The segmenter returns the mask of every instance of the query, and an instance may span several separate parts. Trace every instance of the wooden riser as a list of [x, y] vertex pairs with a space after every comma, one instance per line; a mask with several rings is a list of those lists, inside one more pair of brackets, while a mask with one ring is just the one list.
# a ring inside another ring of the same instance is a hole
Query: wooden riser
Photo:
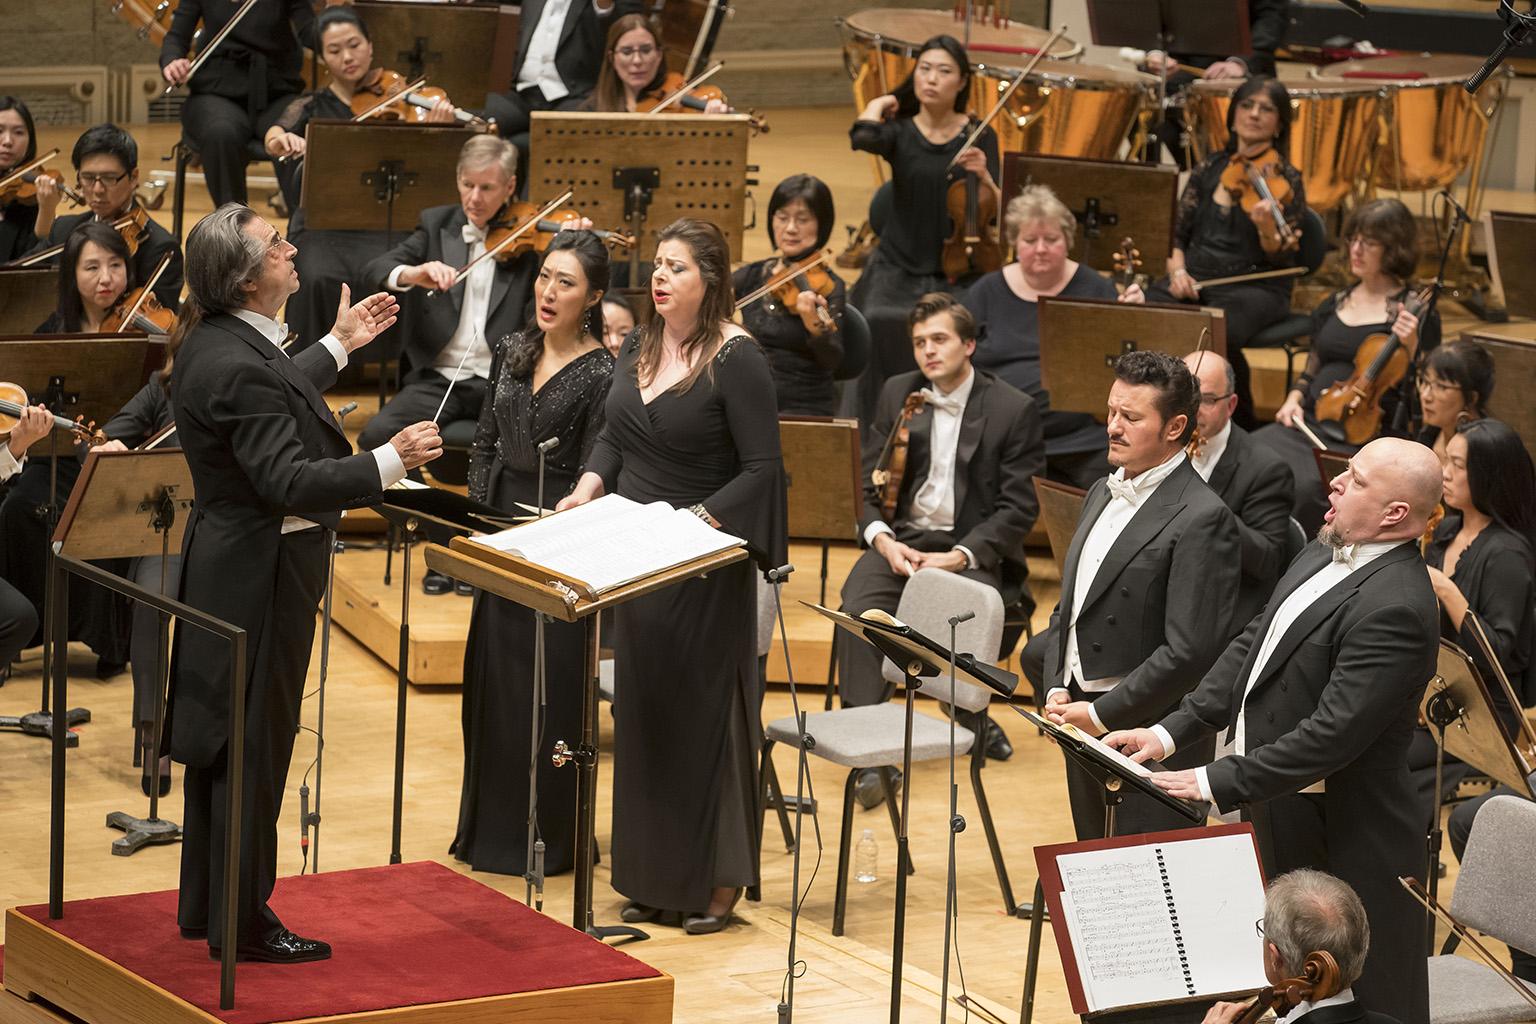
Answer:
[[[385, 551], [350, 549], [336, 558], [333, 616], [335, 625], [348, 633], [394, 670], [398, 668], [403, 554], [398, 548], [394, 556], [392, 586], [383, 585]], [[421, 591], [421, 581], [427, 570], [419, 545], [413, 549], [411, 590], [409, 605], [411, 629], [407, 673], [408, 680], [418, 685], [458, 685], [462, 680], [463, 658], [472, 600], [454, 593], [429, 597]]]

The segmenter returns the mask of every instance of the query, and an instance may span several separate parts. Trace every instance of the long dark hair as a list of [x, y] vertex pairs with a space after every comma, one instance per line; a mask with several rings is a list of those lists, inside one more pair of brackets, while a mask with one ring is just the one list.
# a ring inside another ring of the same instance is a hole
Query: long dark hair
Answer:
[[1519, 434], [1507, 424], [1497, 419], [1485, 418], [1465, 424], [1459, 431], [1467, 446], [1467, 475], [1473, 505], [1500, 525], [1524, 538], [1536, 549], [1536, 468]]
[[[610, 262], [607, 249], [593, 232], [585, 230], [566, 230], [558, 233], [546, 248], [544, 263], [556, 252], [568, 251], [575, 255], [587, 280], [587, 297], [607, 294], [610, 278]], [[509, 361], [508, 368], [515, 377], [525, 377], [532, 374], [543, 352], [545, 335], [535, 317], [530, 317], [529, 325], [521, 332], [509, 336], [503, 357]], [[591, 305], [584, 323], [584, 333], [601, 341], [605, 331], [601, 300]]]
[[1426, 367], [1447, 383], [1452, 384], [1461, 390], [1467, 407], [1464, 414], [1470, 419], [1481, 419], [1487, 417], [1487, 404], [1494, 388], [1495, 370], [1491, 356], [1475, 342], [1458, 339], [1436, 348], [1427, 356]]
[[618, 41], [626, 34], [636, 29], [642, 29], [649, 33], [661, 56], [655, 76], [641, 92], [646, 92], [660, 87], [668, 72], [665, 50], [657, 27], [644, 15], [633, 13], [618, 18], [607, 31], [603, 61], [588, 109], [601, 112], [626, 112], [626, 98], [623, 84], [613, 66]]
[[1233, 126], [1239, 105], [1254, 94], [1262, 92], [1278, 110], [1278, 131], [1274, 141], [1276, 151], [1286, 164], [1290, 164], [1290, 133], [1293, 114], [1290, 96], [1285, 86], [1275, 78], [1267, 76], [1255, 76], [1247, 79], [1234, 92], [1226, 113], [1226, 126], [1228, 131], [1227, 152], [1235, 152], [1239, 141]]
[[830, 189], [820, 178], [807, 174], [796, 174], [785, 179], [776, 186], [769, 200], [767, 219], [767, 230], [771, 247], [776, 247], [772, 222], [778, 210], [796, 200], [802, 200], [817, 219], [818, 231], [815, 246], [818, 250], [827, 246], [835, 221], [835, 209]]
[[[953, 111], [964, 112], [968, 106], [972, 80], [972, 71], [967, 53], [963, 45], [952, 36], [945, 34], [933, 37], [923, 43], [918, 50], [918, 61], [922, 54], [934, 50], [942, 50], [955, 60], [963, 77], [963, 83], [955, 99]], [[914, 81], [917, 66], [915, 62], [913, 69], [907, 76], [891, 93], [898, 99], [897, 117], [913, 117], [922, 106], [916, 97]]]
[[[705, 291], [694, 330], [683, 342], [682, 355], [696, 361], [692, 371], [670, 390], [681, 393], [690, 389], [701, 375], [712, 374], [713, 356], [723, 338], [722, 324], [733, 317], [735, 304], [728, 243], [718, 227], [708, 221], [684, 218], [673, 221], [658, 233], [657, 244], [674, 240], [682, 242], [689, 250], [705, 285]], [[657, 314], [640, 332], [640, 345], [636, 365], [637, 381], [642, 385], [652, 379], [660, 364], [665, 326], [664, 318]]]
[[84, 306], [76, 280], [76, 272], [86, 243], [95, 243], [123, 260], [126, 270], [125, 292], [134, 287], [132, 261], [127, 245], [121, 234], [108, 223], [82, 220], [66, 239], [60, 262], [59, 285], [57, 312], [64, 334], [81, 331], [84, 315]]
[[26, 150], [16, 166], [21, 166], [36, 158], [37, 144], [36, 133], [34, 120], [28, 107], [23, 100], [14, 96], [0, 96], [0, 111], [13, 110], [20, 116], [28, 134], [28, 141]]
[[314, 28], [314, 38], [317, 44], [323, 44], [323, 36], [326, 30], [338, 24], [350, 25], [356, 28], [366, 41], [372, 42], [367, 25], [353, 7], [346, 5], [327, 7], [316, 18]]

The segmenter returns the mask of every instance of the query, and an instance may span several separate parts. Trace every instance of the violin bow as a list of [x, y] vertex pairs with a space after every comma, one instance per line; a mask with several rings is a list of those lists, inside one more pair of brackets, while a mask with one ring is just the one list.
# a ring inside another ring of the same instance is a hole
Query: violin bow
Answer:
[[1531, 1006], [1536, 1007], [1536, 994], [1517, 980], [1513, 976], [1498, 958], [1494, 956], [1472, 932], [1457, 920], [1432, 896], [1428, 893], [1417, 879], [1410, 876], [1400, 876], [1398, 880], [1411, 896], [1433, 914], [1456, 935], [1470, 946], [1484, 963], [1493, 970]]
[[134, 320], [153, 293], [153, 289], [167, 269], [174, 255], [174, 252], [167, 252], [160, 261], [141, 290], [139, 296], [123, 317], [123, 329], [131, 329]]
[[945, 170], [952, 168], [962, 154], [972, 147], [981, 134], [1004, 107], [1038, 64], [1064, 35], [1067, 26], [1063, 26], [1052, 33], [1044, 45], [1033, 54], [1023, 70], [1019, 72], [1007, 88], [999, 97], [990, 111], [978, 124], [949, 162]]
[[463, 267], [456, 271], [451, 287], [460, 283], [471, 270], [486, 258], [493, 257], [507, 248], [520, 237], [537, 227], [540, 222], [573, 198], [574, 192], [568, 189], [527, 220], [520, 224], [495, 246], [486, 248], [480, 255], [471, 260]]
[[823, 251], [800, 264], [793, 264], [773, 277], [760, 287], [737, 301], [734, 308], [738, 311], [769, 294], [786, 282], [797, 276], [825, 263], [831, 257], [827, 251]]
[[162, 98], [168, 96], [177, 89], [187, 84], [233, 30], [255, 5], [258, 0], [245, 0], [242, 4], [227, 22], [200, 51], [189, 67], [187, 74], [181, 83], [168, 84], [161, 94]]
[[352, 119], [354, 123], [362, 122], [370, 119], [382, 110], [400, 101], [405, 101], [417, 90], [425, 86], [427, 80], [424, 76], [410, 83], [400, 90], [382, 95], [381, 99], [361, 113], [356, 115]]
[[[0, 266], [21, 268], [34, 266], [44, 262], [62, 253], [65, 247], [63, 243], [11, 261]], [[116, 230], [120, 232], [135, 225], [135, 219], [130, 215], [113, 222], [111, 226]]]
[[[19, 179], [23, 179], [25, 175], [43, 166], [46, 162], [59, 156], [61, 151], [56, 147], [27, 164], [15, 169], [0, 179], [0, 190]], [[60, 192], [68, 198], [76, 205], [86, 205], [86, 200], [75, 190], [60, 181], [57, 186]]]
[[1305, 275], [1308, 271], [1305, 267], [1296, 266], [1242, 274], [1193, 282], [1197, 288], [1203, 288], [1219, 285], [1274, 278]]
[[659, 102], [653, 109], [647, 112], [644, 116], [649, 117], [663, 112], [668, 107], [723, 69], [725, 65], [724, 61], [717, 61], [712, 65], [693, 79], [689, 81]]

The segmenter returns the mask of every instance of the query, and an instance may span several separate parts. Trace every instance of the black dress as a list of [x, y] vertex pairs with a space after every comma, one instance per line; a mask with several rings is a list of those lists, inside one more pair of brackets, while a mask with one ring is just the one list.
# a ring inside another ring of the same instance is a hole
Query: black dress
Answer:
[[638, 331], [621, 350], [606, 408], [607, 424], [586, 468], [602, 476], [606, 489], [640, 502], [665, 501], [682, 509], [701, 502], [726, 531], [747, 541], [757, 568], [748, 560], [623, 604], [616, 609], [616, 687], [612, 849], [612, 887], [640, 904], [688, 913], [705, 913], [715, 887], [751, 886], [758, 879], [755, 811], [758, 750], [761, 738], [756, 640], [756, 571], [782, 564], [787, 553], [785, 489], [771, 374], [761, 347], [745, 335], [726, 340], [707, 372], [686, 392], [667, 391], [643, 403], [636, 376]]
[[[1041, 384], [1038, 302], [1019, 297], [1000, 270], [980, 277], [963, 296], [963, 304], [975, 316], [980, 336], [971, 360], [974, 366], [987, 371], [1029, 395], [1041, 412], [1047, 457], [1047, 476], [1085, 489], [1108, 472], [1106, 428], [1090, 414], [1049, 410], [1049, 395]], [[1118, 296], [1112, 283], [1086, 265], [1080, 264], [1058, 297], [1114, 300]]]
[[[828, 270], [836, 288], [828, 299], [828, 311], [839, 328], [817, 337], [808, 331], [796, 310], [783, 307], [771, 293], [742, 310], [742, 323], [760, 343], [771, 367], [780, 414], [823, 416], [836, 415], [837, 389], [832, 375], [843, 358], [843, 344], [840, 331], [846, 299], [846, 287], [838, 275]], [[777, 258], [771, 258], [741, 267], [733, 275], [733, 288], [738, 299], [756, 290], [769, 280]]]
[[[0, 263], [9, 262], [26, 254], [34, 247], [36, 240], [34, 229], [38, 213], [37, 205], [15, 201], [0, 207]], [[0, 177], [9, 171], [0, 171]]]
[[[916, 369], [906, 319], [913, 305], [924, 293], [952, 290], [942, 268], [943, 245], [951, 230], [946, 201], [948, 187], [963, 171], [949, 165], [975, 126], [974, 119], [943, 144], [930, 143], [909, 116], [885, 122], [855, 121], [850, 131], [851, 147], [883, 157], [891, 167], [892, 214], [880, 230], [879, 241], [852, 290], [849, 301], [868, 319], [871, 336], [870, 360], [859, 386], [857, 411], [862, 422], [870, 423], [882, 383], [889, 377]], [[993, 181], [1001, 180], [997, 136], [990, 127], [980, 133], [976, 145], [985, 155]]]
[[[486, 592], [477, 592], [466, 646], [462, 712], [465, 758], [458, 831], [449, 852], [478, 870], [518, 875], [525, 871], [535, 617], [531, 610]], [[518, 502], [537, 502], [538, 442], [557, 436], [560, 443], [547, 455], [544, 493], [547, 508], [570, 491], [601, 429], [614, 359], [600, 347], [573, 359], [534, 392], [530, 375], [516, 375], [504, 353], [496, 372], [494, 389], [483, 404], [471, 454], [470, 496], [513, 514]], [[577, 773], [553, 766], [547, 748], [555, 739], [580, 735], [585, 627], [578, 623], [550, 622], [545, 627], [547, 714], [536, 759], [538, 767], [538, 833], [546, 841], [544, 872], [554, 874], [570, 870], [575, 862]]]

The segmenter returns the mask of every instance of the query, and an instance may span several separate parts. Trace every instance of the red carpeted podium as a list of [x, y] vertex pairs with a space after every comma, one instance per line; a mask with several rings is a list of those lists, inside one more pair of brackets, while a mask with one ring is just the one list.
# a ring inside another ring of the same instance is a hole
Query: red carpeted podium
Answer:
[[239, 964], [235, 1008], [219, 1011], [219, 963], [209, 958], [206, 943], [181, 939], [175, 920], [176, 892], [170, 891], [67, 902], [61, 920], [49, 921], [46, 904], [7, 910], [0, 1022], [79, 1019], [94, 1024], [128, 1021], [161, 1024], [273, 1024], [322, 1018], [336, 1024], [465, 1024], [560, 1020], [670, 1024], [674, 982], [668, 975], [440, 864], [424, 862], [281, 879], [272, 900], [273, 909], [293, 931], [331, 941], [334, 952], [330, 961], [298, 965]]

